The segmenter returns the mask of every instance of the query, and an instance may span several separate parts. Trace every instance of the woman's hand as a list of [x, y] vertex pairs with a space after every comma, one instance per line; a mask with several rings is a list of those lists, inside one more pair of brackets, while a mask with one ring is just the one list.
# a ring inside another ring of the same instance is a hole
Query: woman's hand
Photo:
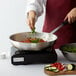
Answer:
[[68, 19], [68, 22], [71, 23], [75, 22], [76, 20], [76, 8], [73, 8], [66, 16], [64, 20]]
[[32, 10], [27, 14], [27, 23], [31, 29], [31, 30], [35, 28], [36, 15], [36, 12]]

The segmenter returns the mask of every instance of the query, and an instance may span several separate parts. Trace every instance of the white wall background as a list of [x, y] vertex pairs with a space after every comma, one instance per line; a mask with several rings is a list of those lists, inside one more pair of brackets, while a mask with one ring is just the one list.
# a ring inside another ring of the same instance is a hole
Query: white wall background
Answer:
[[[30, 29], [27, 25], [25, 21], [25, 12], [26, 8], [25, 10], [26, 6], [27, 0], [0, 0], [0, 52], [9, 52], [11, 47], [11, 42], [10, 44], [9, 36], [12, 34], [20, 32], [25, 32], [30, 31]], [[41, 16], [38, 20], [36, 24], [37, 31], [41, 31], [42, 29], [44, 18], [44, 13], [43, 16]]]

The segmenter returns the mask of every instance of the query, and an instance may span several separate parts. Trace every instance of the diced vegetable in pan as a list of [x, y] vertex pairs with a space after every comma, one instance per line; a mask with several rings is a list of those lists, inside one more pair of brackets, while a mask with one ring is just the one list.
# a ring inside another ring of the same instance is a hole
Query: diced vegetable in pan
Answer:
[[28, 38], [22, 41], [19, 42], [30, 43], [35, 43], [46, 42], [42, 39], [38, 38]]

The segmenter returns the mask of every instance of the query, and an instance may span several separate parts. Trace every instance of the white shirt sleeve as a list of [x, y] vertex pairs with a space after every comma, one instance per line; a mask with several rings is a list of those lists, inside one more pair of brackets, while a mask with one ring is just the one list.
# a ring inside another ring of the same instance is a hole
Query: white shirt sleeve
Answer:
[[30, 10], [34, 10], [36, 13], [37, 17], [41, 16], [44, 10], [43, 9], [43, 5], [46, 6], [46, 0], [27, 0], [26, 12], [27, 14]]

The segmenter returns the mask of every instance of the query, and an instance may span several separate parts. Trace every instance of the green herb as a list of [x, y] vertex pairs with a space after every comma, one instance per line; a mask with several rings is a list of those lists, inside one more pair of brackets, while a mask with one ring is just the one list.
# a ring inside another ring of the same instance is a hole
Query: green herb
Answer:
[[63, 51], [72, 52], [76, 53], [76, 47], [72, 46], [66, 46], [62, 47], [62, 49]]
[[38, 43], [40, 39], [38, 38], [34, 40], [29, 40], [33, 43]]
[[32, 30], [32, 33], [35, 33], [35, 26]]

